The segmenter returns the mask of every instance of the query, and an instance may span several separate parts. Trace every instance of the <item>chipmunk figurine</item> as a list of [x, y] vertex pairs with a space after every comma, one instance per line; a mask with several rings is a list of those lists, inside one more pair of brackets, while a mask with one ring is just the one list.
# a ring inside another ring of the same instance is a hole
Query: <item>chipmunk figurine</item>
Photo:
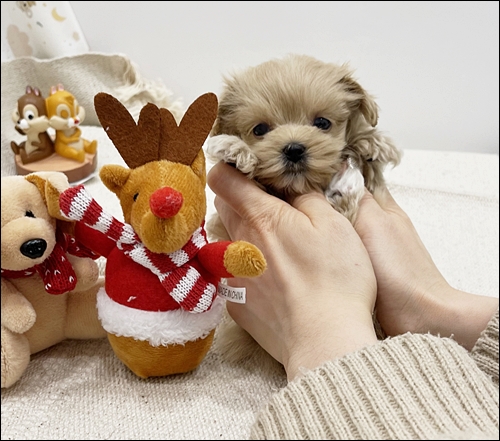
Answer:
[[16, 131], [23, 135], [27, 136], [26, 140], [19, 144], [13, 141], [11, 143], [11, 148], [16, 155], [19, 155], [22, 163], [27, 164], [44, 159], [50, 156], [54, 153], [54, 143], [47, 130], [51, 126], [47, 114], [46, 103], [39, 89], [28, 85], [26, 88], [25, 94], [18, 99], [17, 107], [12, 114], [12, 119], [15, 124]]
[[63, 84], [51, 87], [50, 94], [46, 99], [47, 112], [51, 127], [56, 130], [55, 141], [55, 152], [60, 156], [81, 162], [85, 162], [86, 153], [95, 154], [97, 147], [97, 140], [89, 141], [81, 137], [81, 130], [77, 127], [85, 120], [85, 109], [79, 105], [77, 100], [74, 95], [64, 89]]

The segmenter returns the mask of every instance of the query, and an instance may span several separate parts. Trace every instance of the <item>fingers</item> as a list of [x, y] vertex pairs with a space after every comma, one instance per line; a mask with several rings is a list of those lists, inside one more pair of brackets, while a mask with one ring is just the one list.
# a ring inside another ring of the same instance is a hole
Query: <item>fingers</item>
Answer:
[[240, 224], [241, 218], [225, 201], [218, 196], [216, 196], [214, 200], [214, 205], [222, 223], [224, 227], [231, 237], [233, 237], [234, 231], [234, 227]]
[[389, 191], [386, 186], [382, 186], [375, 189], [372, 195], [365, 187], [364, 195], [360, 201], [360, 209], [368, 210], [366, 209], [374, 210], [381, 209], [385, 211], [390, 209], [394, 209], [401, 210], [401, 209]]
[[323, 193], [317, 192], [313, 192], [301, 195], [300, 195], [289, 201], [291, 205], [300, 212], [304, 213], [311, 221], [314, 225], [319, 219], [330, 218], [337, 215], [341, 217], [340, 213], [334, 210], [329, 202], [328, 202]]
[[277, 199], [262, 190], [252, 181], [233, 167], [223, 162], [219, 162], [213, 166], [207, 175], [207, 183], [214, 193], [231, 207], [236, 213], [245, 218], [248, 210], [260, 206], [268, 201]]

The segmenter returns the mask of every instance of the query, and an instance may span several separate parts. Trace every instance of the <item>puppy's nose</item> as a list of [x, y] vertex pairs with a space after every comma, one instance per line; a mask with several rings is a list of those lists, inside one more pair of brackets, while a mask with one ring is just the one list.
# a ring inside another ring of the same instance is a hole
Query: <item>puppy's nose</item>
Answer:
[[41, 257], [44, 253], [47, 247], [47, 242], [42, 239], [32, 239], [23, 243], [20, 248], [20, 252], [25, 256], [31, 259], [35, 259]]
[[297, 143], [290, 143], [284, 147], [283, 152], [287, 159], [292, 162], [295, 163], [299, 162], [303, 157], [305, 152], [306, 148], [303, 144]]

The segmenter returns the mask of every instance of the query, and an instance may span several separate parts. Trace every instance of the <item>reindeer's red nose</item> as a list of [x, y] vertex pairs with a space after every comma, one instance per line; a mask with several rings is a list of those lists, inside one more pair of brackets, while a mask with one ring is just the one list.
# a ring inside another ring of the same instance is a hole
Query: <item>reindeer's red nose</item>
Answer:
[[150, 196], [150, 207], [154, 215], [160, 218], [168, 219], [176, 215], [179, 211], [183, 203], [183, 197], [181, 193], [170, 187], [164, 187], [157, 190]]

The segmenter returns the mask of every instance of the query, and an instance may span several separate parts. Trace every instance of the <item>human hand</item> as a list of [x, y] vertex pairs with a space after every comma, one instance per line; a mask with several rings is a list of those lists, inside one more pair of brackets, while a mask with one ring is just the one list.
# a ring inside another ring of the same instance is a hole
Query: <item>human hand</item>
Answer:
[[250, 279], [230, 279], [231, 286], [247, 287], [247, 304], [227, 303], [228, 311], [234, 320], [249, 333], [267, 352], [284, 365], [289, 379], [293, 378], [304, 368], [313, 368], [323, 362], [346, 354], [376, 342], [372, 316], [376, 293], [376, 281], [368, 255], [359, 237], [347, 219], [332, 209], [322, 193], [313, 193], [299, 196], [289, 204], [264, 192], [252, 181], [235, 169], [221, 162], [212, 167], [207, 177], [209, 185], [216, 195], [215, 206], [232, 240], [245, 240], [256, 245], [266, 257], [268, 268], [263, 275]]
[[448, 283], [438, 269], [407, 214], [403, 211], [386, 188], [377, 190], [376, 199], [367, 190], [361, 201], [355, 227], [369, 254], [376, 275], [378, 287], [376, 306], [377, 319], [385, 333], [391, 337], [407, 332], [430, 333], [446, 337], [452, 336], [466, 348], [471, 349], [498, 307], [498, 299], [466, 293], [453, 288]]

